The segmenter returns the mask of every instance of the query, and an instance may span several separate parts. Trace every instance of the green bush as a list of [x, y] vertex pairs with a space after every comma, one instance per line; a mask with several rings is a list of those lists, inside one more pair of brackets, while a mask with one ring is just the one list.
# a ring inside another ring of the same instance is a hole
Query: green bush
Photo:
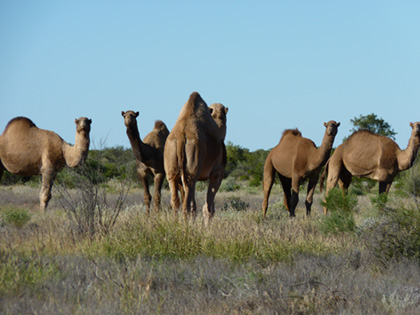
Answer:
[[229, 178], [223, 180], [220, 187], [219, 191], [223, 191], [227, 192], [238, 191], [241, 187], [235, 180], [229, 177]]
[[337, 189], [334, 189], [329, 192], [329, 195], [323, 203], [321, 204], [328, 209], [329, 213], [327, 216], [322, 217], [319, 223], [319, 229], [324, 233], [329, 233], [336, 234], [346, 232], [354, 232], [356, 227], [354, 216], [353, 214], [356, 208], [357, 204], [357, 198], [355, 194], [350, 194], [343, 196], [341, 191]]
[[246, 210], [248, 207], [249, 209], [249, 203], [247, 203], [238, 197], [229, 197], [229, 201], [227, 202], [225, 202], [224, 207], [223, 205], [222, 210], [227, 210], [230, 208], [231, 208], [237, 211]]
[[20, 228], [24, 226], [31, 218], [31, 217], [27, 210], [22, 208], [16, 208], [12, 206], [10, 206], [4, 210], [2, 214], [3, 220], [6, 224], [14, 225], [15, 227]]

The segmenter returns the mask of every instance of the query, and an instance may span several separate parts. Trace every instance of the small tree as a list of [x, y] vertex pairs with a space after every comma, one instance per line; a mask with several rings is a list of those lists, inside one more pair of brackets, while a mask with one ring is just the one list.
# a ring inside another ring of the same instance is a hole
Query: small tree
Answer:
[[354, 127], [349, 131], [352, 132], [359, 130], [366, 129], [378, 134], [389, 137], [395, 140], [396, 133], [391, 127], [388, 122], [384, 121], [382, 118], [378, 118], [373, 112], [372, 114], [366, 115], [365, 116], [361, 115], [350, 120]]

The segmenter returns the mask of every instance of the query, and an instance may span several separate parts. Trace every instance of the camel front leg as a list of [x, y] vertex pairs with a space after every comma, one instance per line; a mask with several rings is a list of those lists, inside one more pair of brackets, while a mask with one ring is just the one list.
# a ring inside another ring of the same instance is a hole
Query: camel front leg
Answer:
[[147, 178], [147, 174], [143, 169], [139, 168], [138, 170], [137, 168], [137, 174], [143, 187], [144, 197], [143, 195], [144, 201], [144, 203], [146, 207], [146, 213], [149, 214], [150, 212], [150, 204], [152, 200], [152, 195], [150, 194], [149, 185], [149, 181]]
[[154, 198], [154, 212], [156, 213], [160, 210], [161, 202], [161, 191], [165, 175], [164, 173], [159, 173], [155, 175], [154, 180], [154, 184], [155, 188], [154, 195], [153, 200]]
[[42, 171], [42, 185], [40, 193], [40, 212], [44, 212], [47, 207], [49, 202], [51, 198], [51, 191], [54, 179], [55, 179], [55, 171], [51, 168], [49, 168]]

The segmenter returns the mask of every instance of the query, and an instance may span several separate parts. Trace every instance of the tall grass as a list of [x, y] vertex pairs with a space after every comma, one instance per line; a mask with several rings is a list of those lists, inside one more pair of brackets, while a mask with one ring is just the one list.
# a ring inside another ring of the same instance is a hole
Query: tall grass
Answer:
[[[141, 196], [129, 197], [134, 202], [125, 205], [112, 230], [105, 234], [97, 233], [91, 238], [72, 238], [72, 222], [57, 200], [46, 213], [41, 214], [35, 209], [25, 209], [31, 219], [18, 228], [2, 219], [0, 226], [0, 313], [87, 313], [92, 314], [125, 313], [181, 313], [185, 314], [268, 313], [334, 314], [389, 313], [414, 314], [420, 311], [419, 293], [420, 273], [415, 255], [396, 255], [384, 265], [380, 260], [371, 258], [379, 243], [368, 243], [379, 230], [375, 222], [383, 223], [392, 216], [386, 212], [360, 208], [361, 204], [357, 198], [358, 212], [354, 212], [357, 233], [324, 233], [317, 223], [324, 218], [320, 205], [315, 205], [311, 218], [306, 218], [304, 204], [298, 205], [296, 218], [290, 219], [284, 207], [272, 207], [264, 220], [260, 209], [262, 194], [251, 195], [235, 191], [221, 193], [215, 202], [218, 207], [229, 205], [224, 211], [218, 211], [209, 227], [205, 227], [199, 214], [194, 221], [184, 220], [183, 216], [175, 217], [168, 207], [158, 214], [147, 216], [143, 205], [137, 203]], [[408, 217], [397, 226], [403, 236], [414, 235], [416, 213], [401, 211], [395, 207], [395, 216]], [[417, 243], [413, 242], [396, 244], [410, 250]], [[401, 203], [399, 199], [386, 204], [391, 208]], [[375, 217], [367, 218], [365, 213], [374, 213]], [[239, 210], [234, 207], [249, 204]], [[168, 197], [165, 190], [164, 201]]]

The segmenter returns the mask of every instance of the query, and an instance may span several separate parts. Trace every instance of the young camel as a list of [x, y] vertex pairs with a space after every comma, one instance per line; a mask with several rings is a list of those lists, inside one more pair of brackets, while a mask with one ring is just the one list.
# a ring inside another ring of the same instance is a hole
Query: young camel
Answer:
[[[379, 182], [379, 193], [388, 193], [394, 178], [400, 172], [408, 169], [414, 164], [420, 145], [420, 122], [410, 123], [412, 131], [408, 146], [405, 150], [401, 150], [397, 144], [390, 138], [376, 134], [366, 130], [357, 131], [350, 136], [346, 141], [337, 148], [327, 163], [324, 172], [321, 177], [320, 184], [321, 192], [324, 185], [324, 180], [327, 175], [326, 197], [329, 191], [335, 187], [338, 182], [344, 194], [351, 182], [353, 176], [372, 179]], [[324, 207], [324, 214], [328, 210]]]
[[212, 104], [209, 108], [197, 92], [193, 92], [187, 102], [183, 107], [177, 120], [166, 142], [164, 153], [164, 164], [171, 193], [171, 205], [175, 214], [181, 204], [178, 195], [179, 184], [181, 180], [185, 196], [181, 196], [183, 210], [185, 218], [188, 214], [196, 215], [195, 186], [197, 181], [209, 180], [207, 199], [203, 209], [204, 218], [206, 226], [215, 212], [214, 199], [222, 180], [227, 161], [224, 141], [226, 134], [226, 115], [229, 109], [221, 104]]
[[284, 131], [281, 139], [278, 145], [272, 149], [267, 158], [264, 167], [264, 178], [263, 183], [264, 197], [262, 205], [264, 218], [267, 211], [269, 195], [277, 172], [284, 191], [284, 203], [291, 217], [295, 216], [295, 209], [298, 202], [299, 186], [307, 179], [309, 179], [306, 201], [306, 215], [310, 214], [313, 200], [313, 196], [321, 169], [329, 158], [330, 154], [337, 131], [340, 124], [334, 121], [330, 121], [324, 125], [326, 129], [321, 146], [318, 149], [312, 140], [302, 137], [301, 133], [296, 129]]
[[150, 213], [150, 206], [152, 198], [149, 189], [149, 176], [153, 176], [154, 180], [154, 211], [157, 212], [159, 210], [161, 202], [161, 189], [165, 176], [165, 172], [163, 162], [163, 156], [164, 146], [169, 133], [169, 132], [165, 124], [159, 120], [155, 122], [154, 129], [145, 137], [143, 141], [141, 140], [136, 119], [140, 113], [129, 110], [121, 113], [124, 118], [124, 123], [127, 129], [126, 132], [136, 159], [137, 167], [137, 173], [144, 189], [144, 200], [147, 213]]
[[75, 120], [76, 126], [76, 132], [75, 145], [73, 146], [64, 141], [61, 137], [54, 132], [37, 128], [35, 124], [29, 119], [25, 117], [16, 117], [9, 122], [0, 138], [0, 179], [5, 169], [11, 173], [24, 176], [42, 175], [42, 186], [40, 194], [40, 211], [45, 210], [51, 197], [51, 191], [54, 180], [58, 172], [66, 166], [72, 167], [76, 167], [84, 163], [87, 157], [89, 148], [90, 140], [89, 135], [91, 127], [91, 120], [84, 117]]

